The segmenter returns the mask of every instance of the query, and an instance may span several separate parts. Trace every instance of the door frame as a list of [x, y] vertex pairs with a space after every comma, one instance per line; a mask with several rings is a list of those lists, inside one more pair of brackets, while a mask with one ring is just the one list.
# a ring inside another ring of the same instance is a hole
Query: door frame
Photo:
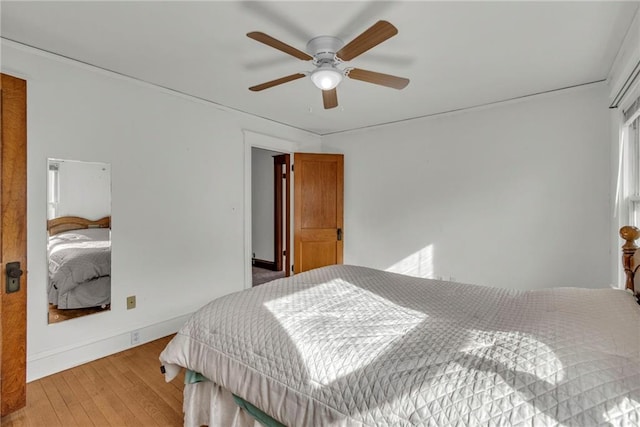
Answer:
[[[272, 231], [273, 243], [272, 261], [254, 257], [252, 260], [252, 266], [277, 272], [284, 271], [285, 277], [289, 276], [290, 270], [290, 216], [291, 208], [290, 203], [291, 195], [290, 175], [291, 155], [273, 151], [274, 150], [263, 150], [268, 152], [273, 153], [271, 158], [273, 162], [270, 165], [273, 175], [273, 184], [270, 190], [272, 191], [270, 199], [273, 204], [273, 219], [271, 231]], [[252, 188], [252, 203], [255, 195], [256, 189]], [[252, 147], [252, 156], [253, 154], [253, 149], [262, 150], [260, 148]], [[255, 173], [252, 163], [252, 173]]]
[[274, 271], [284, 271], [286, 277], [290, 276], [291, 268], [291, 223], [290, 219], [291, 207], [291, 154], [281, 154], [273, 157], [274, 161], [274, 265]]
[[[243, 128], [244, 144], [244, 288], [248, 289], [252, 287], [252, 203], [251, 199], [252, 153], [252, 148], [256, 148], [288, 154], [292, 157], [293, 153], [299, 149], [299, 144], [293, 141], [260, 133]], [[289, 240], [291, 250], [290, 259], [293, 255], [293, 248], [290, 236]], [[289, 219], [289, 230], [291, 227], [292, 212], [290, 212]], [[285, 234], [292, 236], [290, 232]], [[290, 266], [284, 268], [291, 269]]]

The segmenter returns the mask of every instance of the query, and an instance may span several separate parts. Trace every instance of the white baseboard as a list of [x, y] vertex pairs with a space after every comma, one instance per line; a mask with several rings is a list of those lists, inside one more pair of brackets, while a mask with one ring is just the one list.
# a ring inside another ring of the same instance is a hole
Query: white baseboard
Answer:
[[188, 320], [192, 314], [188, 314], [135, 330], [139, 332], [139, 344], [132, 345], [131, 330], [114, 336], [94, 341], [82, 343], [64, 348], [32, 355], [27, 359], [27, 383], [50, 375], [118, 352], [173, 334]]

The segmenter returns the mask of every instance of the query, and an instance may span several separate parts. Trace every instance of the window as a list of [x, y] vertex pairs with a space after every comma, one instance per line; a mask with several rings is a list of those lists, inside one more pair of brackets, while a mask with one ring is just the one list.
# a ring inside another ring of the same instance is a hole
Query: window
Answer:
[[57, 217], [57, 213], [59, 201], [59, 163], [55, 162], [49, 162], [47, 182], [47, 218], [52, 219]]
[[629, 124], [625, 129], [627, 144], [628, 173], [627, 180], [628, 191], [626, 193], [628, 197], [629, 213], [629, 223], [640, 228], [640, 116]]
[[640, 228], [640, 98], [638, 98], [622, 111], [621, 120], [621, 130], [620, 137], [618, 179], [616, 195], [616, 206], [619, 226], [626, 225], [633, 225]]

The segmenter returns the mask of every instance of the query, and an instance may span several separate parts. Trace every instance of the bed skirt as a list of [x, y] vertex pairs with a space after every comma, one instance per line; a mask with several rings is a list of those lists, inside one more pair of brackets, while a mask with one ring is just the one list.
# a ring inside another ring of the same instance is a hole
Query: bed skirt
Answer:
[[185, 384], [183, 409], [184, 413], [184, 427], [197, 427], [205, 425], [212, 427], [263, 427], [243, 409], [238, 406], [234, 401], [233, 394], [214, 383], [210, 381], [202, 381], [190, 384]]

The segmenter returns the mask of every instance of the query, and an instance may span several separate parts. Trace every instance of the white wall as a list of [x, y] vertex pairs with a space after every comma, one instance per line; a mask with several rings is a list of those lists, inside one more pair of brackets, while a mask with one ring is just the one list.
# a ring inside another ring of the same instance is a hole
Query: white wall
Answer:
[[607, 286], [611, 281], [610, 246], [610, 134], [606, 84], [597, 84], [475, 110], [329, 136], [323, 139], [324, 151], [345, 153], [345, 262], [410, 273], [428, 277], [452, 277], [458, 281], [521, 289], [538, 288], [562, 285], [592, 287]]
[[273, 157], [282, 153], [257, 148], [253, 148], [252, 153], [252, 245], [255, 258], [267, 261], [274, 261], [274, 166], [274, 162]]
[[[27, 79], [28, 125], [28, 381], [130, 347], [129, 331], [140, 329], [143, 341], [174, 332], [187, 315], [212, 298], [243, 289], [251, 249], [246, 240], [245, 211], [251, 207], [245, 192], [247, 160], [245, 130], [254, 129], [252, 145], [283, 145], [301, 151], [318, 151], [320, 138], [301, 131], [233, 111], [2, 40], [2, 72]], [[47, 325], [46, 276], [46, 192], [47, 158], [80, 159], [110, 163], [112, 170], [112, 311], [51, 325]], [[137, 295], [137, 309], [127, 311], [125, 301], [128, 295]]]
[[628, 30], [624, 40], [617, 54], [608, 76], [608, 82], [610, 89], [610, 101], [613, 101], [615, 97], [623, 86], [627, 83], [627, 79], [634, 69], [640, 59], [640, 10], [638, 10]]
[[80, 161], [57, 160], [58, 168], [59, 195], [56, 212], [56, 217], [67, 216], [77, 216], [93, 220], [97, 220], [110, 215], [111, 207], [111, 193], [110, 164]]

